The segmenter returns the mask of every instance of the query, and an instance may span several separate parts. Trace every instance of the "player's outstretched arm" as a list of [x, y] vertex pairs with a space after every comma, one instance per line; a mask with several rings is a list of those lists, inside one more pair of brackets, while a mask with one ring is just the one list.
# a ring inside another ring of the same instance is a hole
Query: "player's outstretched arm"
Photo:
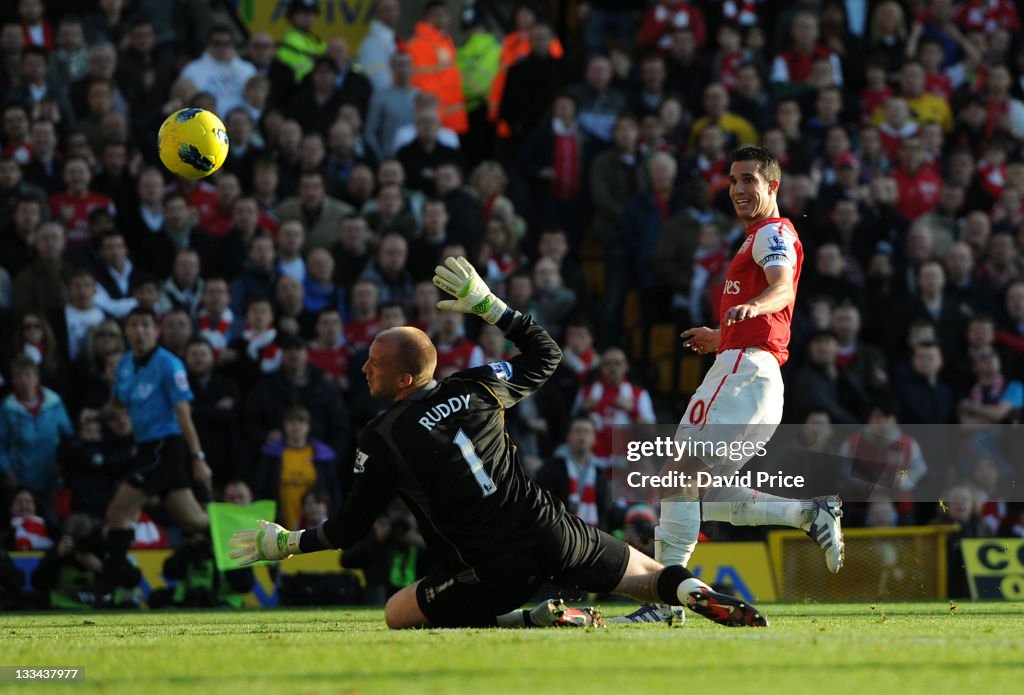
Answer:
[[228, 544], [233, 549], [229, 556], [244, 566], [260, 561], [280, 561], [300, 552], [299, 544], [303, 531], [290, 531], [278, 524], [258, 519], [258, 529], [249, 529], [235, 532]]
[[466, 259], [449, 257], [443, 266], [437, 266], [433, 280], [435, 285], [456, 299], [437, 302], [438, 309], [474, 314], [499, 327], [520, 350], [520, 354], [508, 361], [472, 370], [474, 378], [481, 374], [488, 387], [499, 399], [504, 407], [508, 407], [527, 396], [545, 383], [560, 363], [562, 354], [558, 345], [542, 327], [534, 323], [531, 317], [510, 308], [499, 298], [494, 295]]

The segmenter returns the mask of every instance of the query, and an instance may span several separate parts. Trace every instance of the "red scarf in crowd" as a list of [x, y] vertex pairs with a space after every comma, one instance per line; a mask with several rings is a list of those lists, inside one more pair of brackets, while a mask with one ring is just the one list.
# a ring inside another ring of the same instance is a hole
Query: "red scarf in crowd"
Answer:
[[209, 342], [213, 348], [215, 358], [219, 358], [220, 355], [227, 346], [228, 341], [227, 337], [234, 319], [231, 309], [225, 309], [219, 319], [214, 320], [204, 308], [199, 313], [197, 319], [200, 336]]
[[267, 374], [276, 371], [281, 361], [281, 352], [275, 341], [277, 333], [274, 327], [258, 332], [246, 325], [242, 335], [248, 344], [246, 351], [249, 358], [258, 363], [262, 373]]
[[596, 491], [596, 479], [597, 469], [596, 465], [590, 465], [583, 467], [578, 466], [570, 456], [566, 456], [565, 460], [569, 486], [569, 498], [570, 507], [575, 509], [576, 516], [586, 523], [592, 526], [598, 526], [598, 513]]

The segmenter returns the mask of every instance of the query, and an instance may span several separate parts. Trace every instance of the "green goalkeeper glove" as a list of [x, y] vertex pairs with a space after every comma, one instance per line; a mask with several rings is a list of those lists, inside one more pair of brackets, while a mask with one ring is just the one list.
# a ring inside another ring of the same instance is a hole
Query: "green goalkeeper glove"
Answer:
[[506, 303], [494, 295], [472, 266], [465, 258], [460, 256], [445, 258], [445, 266], [436, 266], [433, 284], [456, 299], [450, 300], [442, 300], [437, 303], [437, 307], [442, 310], [476, 315], [491, 324], [496, 323], [507, 309]]
[[262, 520], [258, 520], [259, 529], [252, 529], [236, 531], [229, 542], [229, 546], [236, 549], [230, 553], [230, 558], [238, 560], [239, 564], [244, 566], [259, 561], [277, 561], [285, 559], [299, 552], [299, 541], [302, 531], [290, 531], [275, 523]]

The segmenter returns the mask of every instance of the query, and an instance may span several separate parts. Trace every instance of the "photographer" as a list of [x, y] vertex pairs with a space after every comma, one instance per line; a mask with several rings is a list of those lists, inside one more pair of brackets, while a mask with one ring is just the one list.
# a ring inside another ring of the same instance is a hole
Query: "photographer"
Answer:
[[430, 565], [425, 543], [413, 515], [399, 498], [394, 498], [386, 514], [378, 518], [367, 537], [344, 552], [341, 561], [342, 567], [363, 569], [366, 580], [365, 594], [367, 605], [383, 605], [395, 592], [427, 575]]
[[[50, 606], [56, 608], [89, 608], [110, 603], [115, 598], [98, 594], [98, 582], [103, 572], [104, 545], [99, 529], [94, 527], [88, 516], [83, 514], [72, 514], [64, 522], [61, 536], [55, 548], [48, 551], [31, 577], [33, 587], [42, 594], [48, 594]], [[118, 586], [132, 588], [138, 581], [127, 582], [133, 577], [126, 577], [124, 581], [119, 581]]]

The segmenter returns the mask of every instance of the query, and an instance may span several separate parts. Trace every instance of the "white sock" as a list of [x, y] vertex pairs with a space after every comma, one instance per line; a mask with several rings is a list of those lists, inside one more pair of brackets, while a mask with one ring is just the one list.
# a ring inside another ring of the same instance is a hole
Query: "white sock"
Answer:
[[696, 546], [700, 529], [700, 504], [697, 500], [683, 497], [670, 497], [662, 500], [659, 524], [655, 529], [655, 543], [656, 559], [664, 565], [677, 564], [686, 567]]
[[681, 605], [685, 606], [689, 606], [689, 596], [691, 592], [704, 588], [711, 590], [711, 587], [696, 577], [692, 577], [682, 581], [676, 589], [676, 593]]
[[808, 500], [786, 498], [746, 488], [725, 487], [708, 490], [702, 505], [702, 520], [726, 522], [739, 526], [780, 525], [803, 529], [810, 521], [808, 512], [814, 509], [814, 503]]

